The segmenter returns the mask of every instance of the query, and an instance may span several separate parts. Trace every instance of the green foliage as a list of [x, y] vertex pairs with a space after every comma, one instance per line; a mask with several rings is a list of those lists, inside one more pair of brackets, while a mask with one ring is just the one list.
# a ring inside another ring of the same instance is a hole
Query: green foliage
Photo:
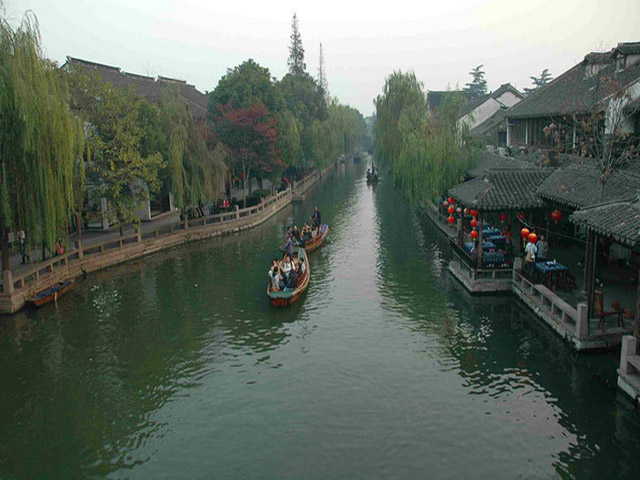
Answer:
[[436, 115], [428, 115], [422, 86], [413, 73], [394, 72], [387, 80], [382, 93], [376, 100], [376, 115], [373, 127], [376, 156], [383, 163], [392, 166], [394, 182], [403, 186], [404, 190], [412, 201], [422, 201], [435, 197], [463, 179], [464, 174], [472, 164], [475, 150], [468, 136], [468, 127], [457, 120], [467, 99], [460, 93], [451, 93], [445, 97]]
[[87, 75], [78, 67], [70, 66], [67, 73], [72, 93], [72, 106], [86, 122], [86, 136], [89, 143], [91, 155], [87, 157], [87, 176], [90, 187], [86, 193], [97, 203], [104, 197], [107, 201], [108, 215], [120, 224], [137, 222], [136, 210], [149, 198], [149, 194], [159, 191], [159, 178], [158, 174], [162, 164], [162, 155], [157, 149], [163, 146], [163, 136], [158, 133], [159, 121], [157, 110], [146, 106], [144, 100], [131, 89], [120, 90], [101, 80], [97, 73]]
[[214, 115], [219, 114], [218, 107], [229, 105], [237, 109], [246, 109], [257, 103], [263, 104], [269, 111], [274, 112], [282, 110], [285, 106], [281, 91], [276, 86], [268, 69], [259, 65], [254, 60], [250, 59], [232, 69], [228, 69], [226, 74], [221, 78], [214, 91], [210, 93], [209, 104], [209, 111]]
[[326, 167], [342, 153], [353, 154], [361, 145], [365, 135], [366, 127], [364, 120], [359, 111], [348, 106], [342, 105], [335, 99], [330, 102], [328, 109], [328, 118], [324, 121], [315, 120], [311, 129], [311, 135], [314, 159], [319, 167]]
[[472, 82], [465, 84], [465, 90], [469, 99], [481, 98], [487, 94], [487, 82], [485, 78], [485, 73], [482, 69], [483, 65], [479, 65], [472, 69], [469, 73], [472, 77]]
[[306, 65], [304, 61], [304, 49], [299, 29], [297, 16], [295, 12], [292, 21], [292, 30], [290, 38], [291, 42], [289, 48], [289, 55], [287, 63], [289, 69], [289, 73], [293, 75], [302, 75], [306, 73]]
[[438, 116], [419, 116], [417, 109], [409, 109], [401, 114], [399, 125], [403, 138], [403, 147], [397, 163], [394, 167], [394, 181], [402, 184], [411, 201], [427, 201], [445, 192], [454, 185], [464, 180], [465, 173], [472, 165], [475, 158], [475, 151], [468, 136], [468, 128], [464, 122], [457, 122], [466, 99], [461, 93], [451, 93], [445, 97], [438, 110]]
[[57, 239], [65, 235], [70, 211], [74, 203], [74, 173], [78, 156], [83, 150], [83, 136], [82, 123], [71, 114], [68, 104], [68, 89], [56, 66], [44, 58], [41, 47], [37, 21], [33, 15], [27, 14], [18, 28], [14, 29], [0, 17], [0, 226], [4, 234], [9, 230], [25, 229], [32, 244], [43, 242], [51, 248]]
[[382, 94], [378, 95], [374, 102], [376, 107], [376, 115], [374, 127], [374, 147], [376, 156], [381, 163], [391, 165], [398, 160], [403, 144], [402, 134], [399, 127], [400, 116], [406, 108], [415, 110], [420, 117], [426, 116], [426, 101], [421, 82], [418, 81], [413, 72], [404, 73], [401, 71], [394, 72], [386, 79]]
[[530, 76], [530, 80], [531, 78], [534, 88], [525, 88], [524, 90], [526, 94], [529, 94], [553, 80], [553, 76], [549, 73], [548, 69], [544, 69], [539, 77], [534, 76]]
[[297, 121], [301, 139], [302, 150], [304, 158], [308, 160], [312, 159], [314, 147], [312, 137], [312, 126], [316, 120], [323, 121], [328, 118], [326, 99], [322, 90], [316, 81], [307, 73], [297, 75], [287, 74], [279, 81], [278, 86], [285, 100], [287, 110], [293, 113]]
[[302, 154], [300, 136], [296, 120], [293, 114], [289, 110], [284, 110], [277, 115], [277, 128], [278, 136], [277, 147], [280, 151], [281, 157], [287, 167], [295, 166], [300, 159]]

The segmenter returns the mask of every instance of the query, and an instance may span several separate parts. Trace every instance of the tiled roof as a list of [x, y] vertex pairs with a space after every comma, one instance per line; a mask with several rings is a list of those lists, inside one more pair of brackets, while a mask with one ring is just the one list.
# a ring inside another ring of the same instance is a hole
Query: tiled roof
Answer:
[[615, 65], [608, 63], [596, 74], [587, 78], [585, 74], [585, 65], [591, 61], [587, 60], [594, 54], [589, 54], [584, 61], [576, 65], [546, 85], [536, 90], [517, 104], [510, 108], [507, 114], [507, 118], [526, 118], [583, 113], [591, 111], [596, 106], [600, 107], [600, 102], [612, 92], [610, 87], [601, 87], [598, 92], [597, 83], [609, 85], [610, 82], [601, 82], [602, 76], [616, 77], [618, 88], [623, 88], [635, 81], [640, 79], [640, 63], [630, 66], [620, 72], [615, 72]]
[[505, 93], [509, 91], [511, 92], [520, 99], [524, 98], [523, 94], [512, 86], [510, 83], [507, 83], [502, 85], [495, 91], [482, 97], [475, 99], [469, 100], [466, 104], [461, 110], [460, 117], [466, 115], [471, 112], [491, 98], [498, 100], [497, 99]]
[[636, 202], [615, 202], [586, 208], [573, 213], [570, 217], [570, 221], [577, 224], [585, 226], [602, 235], [611, 236], [618, 242], [632, 247], [637, 246], [640, 241], [640, 203]]
[[472, 137], [480, 137], [485, 135], [489, 133], [496, 128], [500, 131], [506, 131], [506, 109], [501, 108], [497, 111], [490, 117], [469, 131], [469, 135]]
[[505, 157], [495, 154], [487, 152], [481, 152], [478, 156], [475, 165], [471, 169], [467, 171], [468, 175], [475, 178], [484, 176], [487, 171], [507, 169], [531, 169], [532, 165], [527, 162], [510, 157]]
[[134, 87], [139, 95], [151, 102], [156, 103], [160, 101], [163, 88], [168, 85], [176, 85], [181, 96], [185, 99], [194, 119], [201, 120], [206, 118], [208, 110], [208, 99], [207, 95], [200, 92], [192, 85], [183, 80], [178, 80], [159, 76], [157, 80], [152, 77], [121, 71], [120, 68], [74, 58], [67, 56], [67, 64], [72, 64], [79, 65], [87, 71], [96, 71], [104, 82], [110, 83], [117, 88]]
[[537, 208], [541, 207], [545, 204], [536, 194], [536, 188], [548, 176], [548, 171], [538, 168], [516, 168], [514, 169], [492, 170], [487, 172], [484, 177], [475, 179], [458, 185], [449, 190], [449, 194], [462, 204], [483, 211], [504, 211]]
[[640, 54], [640, 42], [626, 42], [622, 43], [619, 43], [615, 49], [621, 53], [626, 55], [633, 54]]
[[452, 91], [454, 90], [449, 90], [445, 91], [427, 91], [427, 104], [428, 110], [434, 111], [437, 110], [440, 105], [447, 94], [461, 93], [466, 95], [464, 91], [458, 90]]
[[575, 162], [553, 172], [538, 188], [538, 194], [543, 198], [578, 209], [606, 202], [617, 201], [630, 201], [635, 199], [640, 187], [640, 177], [630, 169], [614, 171], [602, 186], [600, 170], [593, 165], [589, 165], [582, 162]]

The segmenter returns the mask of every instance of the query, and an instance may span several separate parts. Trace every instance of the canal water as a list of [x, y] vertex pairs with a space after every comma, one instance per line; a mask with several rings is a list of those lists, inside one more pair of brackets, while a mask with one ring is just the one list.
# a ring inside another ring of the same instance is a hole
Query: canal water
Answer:
[[[440, 232], [417, 216], [385, 176], [375, 188], [364, 183], [365, 165], [348, 164], [327, 175], [303, 204], [287, 209], [261, 226], [242, 234], [184, 246], [87, 277], [55, 306], [0, 319], [0, 478], [168, 478], [316, 479], [461, 478], [513, 479], [518, 478], [637, 479], [640, 471], [640, 414], [615, 391], [616, 354], [577, 356], [512, 296], [471, 298], [447, 271], [448, 247]], [[289, 309], [275, 311], [266, 300], [267, 269], [288, 224], [303, 222], [317, 203], [331, 230], [328, 244], [311, 255], [312, 276], [307, 294]]]

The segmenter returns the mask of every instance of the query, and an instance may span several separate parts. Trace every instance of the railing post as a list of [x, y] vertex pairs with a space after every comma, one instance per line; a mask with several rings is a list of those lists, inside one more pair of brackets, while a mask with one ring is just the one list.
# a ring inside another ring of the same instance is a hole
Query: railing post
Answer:
[[142, 240], [141, 228], [139, 226], [136, 231], [137, 238], [136, 239], [136, 240], [139, 244]]
[[630, 366], [627, 360], [628, 356], [636, 354], [637, 343], [637, 339], [633, 336], [629, 335], [625, 335], [622, 339], [621, 351], [620, 364], [620, 372], [624, 375], [633, 374], [637, 373], [635, 368], [632, 366]]
[[589, 329], [588, 307], [586, 303], [579, 303], [576, 308], [577, 312], [577, 317], [575, 330], [575, 334], [578, 339], [583, 339], [587, 337]]
[[3, 273], [3, 293], [11, 294], [14, 293], [14, 286], [12, 278], [12, 274], [11, 270], [4, 270]]
[[236, 203], [235, 207], [235, 211], [236, 219], [239, 219], [240, 218], [239, 207]]
[[188, 218], [185, 215], [184, 224], [184, 230], [188, 230], [189, 226], [188, 222]]
[[517, 256], [514, 260], [513, 265], [513, 280], [517, 280], [516, 272], [521, 271], [522, 269], [522, 258]]
[[78, 240], [77, 243], [78, 257], [79, 259], [83, 259], [84, 258], [84, 254], [81, 240]]

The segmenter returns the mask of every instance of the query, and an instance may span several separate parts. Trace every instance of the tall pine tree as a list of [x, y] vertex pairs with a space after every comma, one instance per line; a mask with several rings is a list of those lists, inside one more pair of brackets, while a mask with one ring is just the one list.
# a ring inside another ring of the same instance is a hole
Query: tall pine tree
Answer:
[[324, 60], [323, 47], [321, 42], [319, 48], [319, 56], [318, 79], [318, 84], [322, 89], [326, 99], [329, 96], [328, 83], [326, 76], [326, 73]]
[[304, 50], [300, 33], [299, 31], [297, 15], [294, 13], [292, 22], [291, 43], [289, 47], [289, 57], [287, 63], [289, 71], [292, 75], [303, 75], [306, 71], [306, 65], [304, 61]]
[[487, 93], [487, 82], [485, 78], [485, 73], [482, 69], [483, 65], [480, 65], [472, 69], [469, 73], [473, 78], [472, 82], [465, 84], [465, 90], [467, 94], [470, 99], [479, 98], [484, 97]]

